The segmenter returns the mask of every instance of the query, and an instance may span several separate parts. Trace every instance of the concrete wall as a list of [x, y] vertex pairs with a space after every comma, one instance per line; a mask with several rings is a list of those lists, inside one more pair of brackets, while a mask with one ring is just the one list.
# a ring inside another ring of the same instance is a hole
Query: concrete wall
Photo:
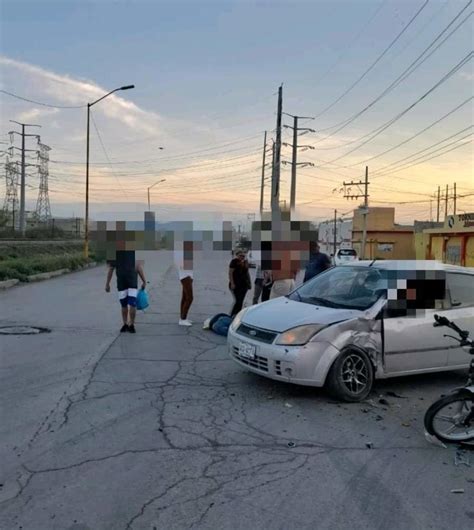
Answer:
[[[367, 235], [366, 252], [365, 258], [368, 259], [415, 259], [415, 254], [414, 237], [412, 231], [368, 231]], [[353, 246], [360, 256], [361, 253], [362, 231], [353, 233]]]

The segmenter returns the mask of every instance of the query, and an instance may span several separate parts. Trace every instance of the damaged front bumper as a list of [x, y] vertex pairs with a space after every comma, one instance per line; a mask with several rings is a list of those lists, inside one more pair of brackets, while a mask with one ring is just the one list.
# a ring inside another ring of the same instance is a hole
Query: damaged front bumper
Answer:
[[309, 342], [303, 346], [281, 346], [273, 344], [266, 344], [241, 335], [230, 329], [228, 336], [228, 346], [230, 357], [241, 366], [257, 374], [276, 380], [309, 386], [320, 387], [324, 385], [327, 373], [335, 359], [341, 352], [334, 345], [326, 341], [319, 341]]

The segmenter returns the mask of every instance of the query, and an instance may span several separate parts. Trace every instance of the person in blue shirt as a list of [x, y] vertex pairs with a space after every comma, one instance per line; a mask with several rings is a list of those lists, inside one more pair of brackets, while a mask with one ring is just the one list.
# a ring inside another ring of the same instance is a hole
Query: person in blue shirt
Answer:
[[317, 242], [312, 241], [310, 244], [310, 252], [309, 261], [305, 269], [304, 282], [309, 280], [327, 269], [331, 267], [331, 261], [329, 257], [324, 253], [320, 252], [320, 248]]

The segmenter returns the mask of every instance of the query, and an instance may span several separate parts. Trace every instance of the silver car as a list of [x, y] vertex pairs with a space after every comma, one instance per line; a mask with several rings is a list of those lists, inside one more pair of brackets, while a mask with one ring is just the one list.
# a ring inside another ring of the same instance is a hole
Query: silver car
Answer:
[[[229, 330], [228, 345], [231, 358], [243, 368], [272, 379], [299, 384], [319, 387], [326, 386], [333, 395], [345, 401], [357, 401], [367, 398], [375, 380], [397, 376], [468, 368], [470, 355], [443, 335], [446, 331], [433, 325], [435, 313], [445, 316], [474, 335], [474, 269], [445, 265], [434, 262], [398, 261], [360, 261], [327, 270], [298, 288], [289, 295], [243, 309], [235, 318]], [[433, 293], [434, 284], [442, 286], [442, 292]], [[407, 279], [416, 279], [416, 290], [412, 285]]]

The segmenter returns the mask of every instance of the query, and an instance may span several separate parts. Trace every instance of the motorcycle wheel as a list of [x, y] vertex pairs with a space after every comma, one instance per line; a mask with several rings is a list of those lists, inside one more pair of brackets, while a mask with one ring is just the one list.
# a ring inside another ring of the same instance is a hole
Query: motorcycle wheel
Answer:
[[425, 414], [424, 421], [425, 428], [429, 434], [436, 436], [440, 440], [447, 443], [456, 443], [474, 440], [474, 396], [463, 391], [459, 391], [440, 399], [431, 405]]

